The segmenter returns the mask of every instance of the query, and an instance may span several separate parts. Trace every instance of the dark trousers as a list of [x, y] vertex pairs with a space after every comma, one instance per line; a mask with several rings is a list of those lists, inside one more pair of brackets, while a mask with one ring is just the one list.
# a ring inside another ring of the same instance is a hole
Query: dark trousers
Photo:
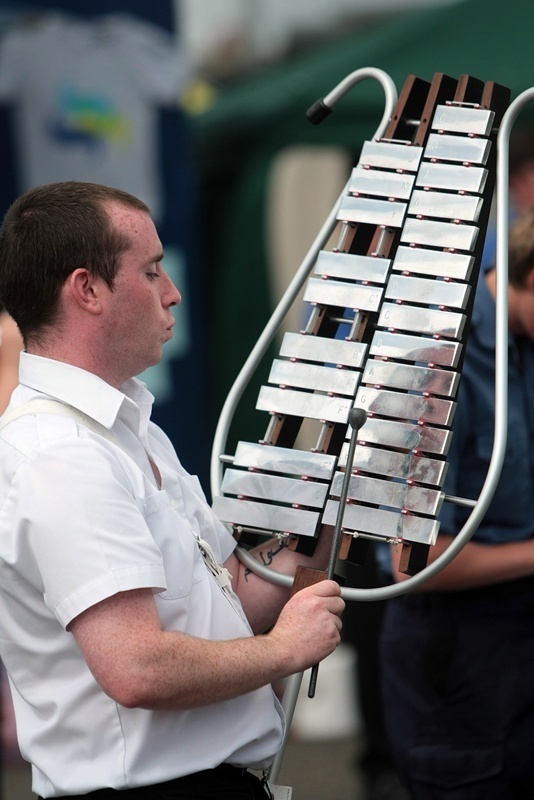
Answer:
[[478, 590], [406, 596], [389, 601], [382, 633], [382, 668], [385, 712], [388, 730], [398, 767], [414, 800], [523, 800], [534, 797], [534, 579], [529, 578]]
[[[371, 782], [386, 772], [392, 772], [394, 768], [385, 726], [380, 672], [381, 668], [379, 648], [382, 623], [386, 605], [385, 601], [348, 603], [343, 615], [343, 640], [354, 646], [357, 652], [357, 669], [355, 675], [357, 694], [363, 721], [363, 749], [359, 747], [358, 769], [362, 772], [367, 780]], [[382, 584], [374, 558], [368, 557], [364, 565], [357, 566], [346, 561], [347, 584], [358, 588], [373, 588]]]
[[218, 767], [151, 786], [120, 790], [104, 788], [83, 795], [65, 796], [60, 800], [131, 800], [268, 800], [269, 795], [260, 779], [248, 771], [224, 764]]

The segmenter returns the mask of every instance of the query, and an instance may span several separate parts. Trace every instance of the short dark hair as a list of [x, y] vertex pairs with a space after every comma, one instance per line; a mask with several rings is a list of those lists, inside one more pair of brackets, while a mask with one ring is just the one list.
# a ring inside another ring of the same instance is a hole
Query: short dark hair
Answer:
[[106, 203], [115, 202], [149, 213], [149, 207], [137, 198], [122, 190], [93, 183], [70, 181], [37, 186], [16, 199], [8, 210], [0, 229], [0, 302], [15, 320], [25, 341], [38, 339], [44, 328], [53, 324], [57, 317], [60, 291], [68, 277], [75, 269], [86, 268], [93, 274], [100, 276], [112, 290], [119, 265], [119, 257], [131, 246], [128, 237], [114, 228], [106, 211]]
[[517, 288], [524, 287], [527, 276], [534, 267], [534, 209], [527, 212], [515, 221], [510, 228], [508, 248], [509, 283]]

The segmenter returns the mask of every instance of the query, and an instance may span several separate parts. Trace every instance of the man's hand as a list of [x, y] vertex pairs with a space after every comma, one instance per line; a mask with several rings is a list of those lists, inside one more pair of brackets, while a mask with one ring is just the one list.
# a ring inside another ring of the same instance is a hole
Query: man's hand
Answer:
[[[279, 585], [255, 574], [241, 563], [233, 552], [224, 565], [233, 577], [232, 584], [234, 590], [239, 597], [253, 631], [258, 634], [270, 629], [274, 625], [290, 595], [291, 588]], [[276, 539], [267, 540], [248, 553], [261, 564], [267, 564], [274, 570], [293, 577], [298, 567], [324, 570], [328, 564], [333, 530], [332, 526], [322, 526], [313, 554], [308, 556], [290, 548], [290, 539], [280, 541]]]
[[339, 584], [332, 580], [323, 580], [299, 591], [288, 601], [282, 610], [277, 622], [268, 636], [270, 640], [275, 642], [289, 654], [292, 654], [295, 661], [294, 671], [299, 672], [317, 663], [333, 652], [340, 642], [340, 633], [342, 625], [340, 616], [346, 604], [341, 597]]

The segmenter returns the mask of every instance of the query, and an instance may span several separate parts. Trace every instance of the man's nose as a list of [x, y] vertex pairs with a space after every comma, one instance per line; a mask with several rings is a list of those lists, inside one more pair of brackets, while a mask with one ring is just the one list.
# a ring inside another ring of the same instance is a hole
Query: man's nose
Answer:
[[180, 293], [169, 276], [166, 274], [168, 286], [166, 287], [165, 296], [168, 306], [173, 306], [177, 305], [181, 302], [182, 298]]

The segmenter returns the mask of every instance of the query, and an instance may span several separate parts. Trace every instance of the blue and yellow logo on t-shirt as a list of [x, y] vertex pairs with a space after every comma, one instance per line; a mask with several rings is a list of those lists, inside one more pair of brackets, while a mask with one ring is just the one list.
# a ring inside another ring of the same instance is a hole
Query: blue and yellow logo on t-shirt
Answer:
[[105, 144], [123, 144], [130, 139], [131, 127], [130, 123], [115, 106], [114, 102], [101, 93], [85, 93], [72, 86], [60, 89], [58, 93], [57, 112], [56, 118], [49, 126], [50, 133], [57, 142], [63, 144], [82, 144], [88, 147], [93, 148]]

